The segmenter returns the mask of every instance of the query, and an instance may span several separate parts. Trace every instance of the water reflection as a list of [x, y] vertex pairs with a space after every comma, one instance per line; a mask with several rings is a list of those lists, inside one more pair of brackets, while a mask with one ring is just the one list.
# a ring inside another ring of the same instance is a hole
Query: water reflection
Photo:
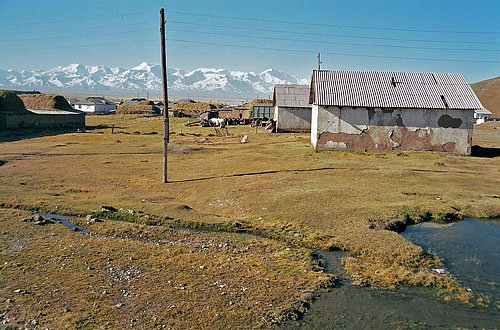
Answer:
[[[329, 270], [341, 278], [341, 286], [322, 296], [313, 304], [311, 310], [299, 321], [291, 321], [284, 325], [282, 329], [454, 329], [461, 328], [500, 329], [500, 312], [492, 303], [489, 308], [471, 307], [458, 303], [448, 303], [437, 299], [433, 291], [421, 288], [403, 287], [395, 291], [370, 288], [363, 288], [352, 286], [347, 276], [341, 272], [340, 260], [342, 253], [334, 252], [325, 255]], [[500, 300], [500, 250], [500, 223], [496, 222], [467, 219], [461, 222], [449, 225], [424, 224], [410, 227], [402, 234], [409, 240], [439, 255], [444, 261], [445, 267], [466, 286], [491, 297], [492, 301]]]

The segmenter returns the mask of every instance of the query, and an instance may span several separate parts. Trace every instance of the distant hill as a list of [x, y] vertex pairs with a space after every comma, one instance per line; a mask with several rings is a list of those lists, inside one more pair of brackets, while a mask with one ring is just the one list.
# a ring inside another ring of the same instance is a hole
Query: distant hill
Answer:
[[470, 84], [471, 86], [485, 108], [492, 112], [494, 118], [500, 118], [500, 77], [490, 79]]

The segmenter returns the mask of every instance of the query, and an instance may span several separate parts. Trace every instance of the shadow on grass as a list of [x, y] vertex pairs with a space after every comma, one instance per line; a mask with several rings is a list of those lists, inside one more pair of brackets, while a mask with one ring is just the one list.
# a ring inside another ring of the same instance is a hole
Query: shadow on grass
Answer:
[[47, 136], [51, 136], [76, 132], [72, 129], [17, 129], [15, 130], [4, 131], [0, 132], [0, 143], [17, 141]]
[[500, 155], [500, 148], [491, 148], [474, 145], [471, 150], [471, 155], [472, 157], [491, 158], [499, 157]]
[[[5, 130], [0, 131], [0, 143], [5, 142], [10, 142], [23, 140], [41, 137], [58, 135], [70, 133], [90, 131], [101, 129], [111, 128], [111, 126], [105, 125], [99, 125], [95, 126], [87, 126], [83, 129], [69, 128], [43, 128], [39, 129], [33, 128], [22, 128]], [[117, 129], [122, 127], [114, 127]]]
[[[188, 179], [180, 180], [169, 180], [168, 183], [182, 183], [189, 182], [210, 180], [215, 179], [236, 177], [253, 176], [281, 173], [292, 172], [297, 172], [297, 174], [300, 172], [312, 172], [330, 170], [349, 170], [353, 168], [349, 167], [322, 167], [320, 168], [294, 169], [271, 170], [265, 171], [252, 172], [231, 174], [197, 178]], [[409, 169], [401, 169], [401, 171], [416, 172], [439, 173], [447, 173], [451, 171], [445, 170], [423, 169], [407, 168]], [[378, 168], [357, 168], [356, 171], [378, 171]], [[454, 173], [463, 174], [474, 174], [466, 171], [454, 171]]]
[[338, 170], [347, 169], [349, 168], [331, 167], [322, 167], [324, 168], [301, 169], [292, 169], [274, 170], [254, 172], [242, 173], [215, 176], [198, 178], [189, 179], [181, 180], [177, 180], [167, 181], [170, 183], [180, 183], [184, 182], [203, 181], [207, 180], [223, 178], [238, 177], [249, 176], [269, 174], [289, 172], [308, 172], [328, 170]]

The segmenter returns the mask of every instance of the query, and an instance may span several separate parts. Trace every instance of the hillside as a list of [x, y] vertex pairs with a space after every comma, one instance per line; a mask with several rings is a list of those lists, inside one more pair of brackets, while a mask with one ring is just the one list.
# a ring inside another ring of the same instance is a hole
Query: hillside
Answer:
[[471, 86], [485, 108], [492, 112], [494, 118], [500, 118], [500, 76], [495, 78], [489, 79], [471, 84]]

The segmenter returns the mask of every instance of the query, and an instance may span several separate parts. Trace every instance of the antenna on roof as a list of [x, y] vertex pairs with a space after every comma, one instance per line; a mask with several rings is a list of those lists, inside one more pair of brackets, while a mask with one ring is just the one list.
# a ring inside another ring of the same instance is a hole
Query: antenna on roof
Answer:
[[318, 71], [322, 70], [320, 69], [322, 62], [320, 57], [320, 53], [319, 51], [317, 56], [318, 60]]

